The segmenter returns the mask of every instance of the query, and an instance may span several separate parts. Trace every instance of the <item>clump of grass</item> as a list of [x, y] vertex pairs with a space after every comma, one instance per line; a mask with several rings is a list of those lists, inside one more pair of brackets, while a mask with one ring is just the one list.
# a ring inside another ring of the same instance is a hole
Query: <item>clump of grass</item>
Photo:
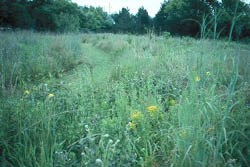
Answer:
[[127, 42], [124, 38], [124, 37], [115, 38], [115, 41], [112, 40], [114, 40], [113, 35], [109, 35], [107, 36], [108, 35], [104, 36], [103, 40], [99, 40], [95, 45], [96, 46], [102, 50], [108, 53], [110, 53], [114, 55], [115, 56], [119, 55], [120, 54], [125, 50], [128, 49], [128, 45], [129, 46]]

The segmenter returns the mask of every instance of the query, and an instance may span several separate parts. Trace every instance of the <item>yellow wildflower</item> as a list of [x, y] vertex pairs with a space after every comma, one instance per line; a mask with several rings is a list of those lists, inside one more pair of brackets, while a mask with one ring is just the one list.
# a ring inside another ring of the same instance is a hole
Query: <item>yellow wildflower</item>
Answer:
[[48, 96], [48, 98], [51, 98], [55, 96], [53, 93], [50, 93]]
[[140, 111], [136, 111], [132, 113], [131, 116], [130, 116], [133, 121], [140, 120], [142, 119], [143, 115]]
[[208, 77], [211, 75], [209, 71], [207, 71], [206, 74], [207, 78]]
[[29, 95], [30, 93], [30, 91], [29, 90], [25, 90], [24, 94]]
[[169, 104], [171, 106], [175, 106], [176, 105], [176, 101], [174, 99], [170, 99]]
[[136, 124], [132, 122], [129, 122], [128, 126], [130, 130], [132, 130], [136, 128]]
[[151, 113], [156, 112], [158, 109], [158, 107], [156, 106], [151, 105], [153, 106], [148, 106], [146, 109]]
[[195, 79], [196, 82], [198, 82], [202, 79], [198, 76], [196, 76]]

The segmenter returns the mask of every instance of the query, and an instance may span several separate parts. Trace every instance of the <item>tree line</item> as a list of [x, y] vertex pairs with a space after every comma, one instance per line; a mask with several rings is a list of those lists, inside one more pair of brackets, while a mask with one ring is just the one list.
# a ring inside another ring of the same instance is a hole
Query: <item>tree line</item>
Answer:
[[38, 31], [67, 32], [74, 32], [78, 31], [83, 32], [108, 32], [121, 33], [144, 34], [149, 32], [153, 32], [160, 34], [164, 32], [168, 32], [172, 35], [182, 36], [205, 37], [214, 38], [223, 37], [227, 37], [230, 39], [240, 39], [250, 37], [250, 5], [240, 0], [224, 0], [220, 1], [216, 0], [172, 0], [164, 1], [155, 17], [151, 18], [145, 8], [141, 7], [135, 15], [131, 14], [128, 8], [123, 8], [117, 13], [110, 15], [100, 7], [83, 7], [71, 2], [70, 0], [0, 0], [0, 26], [5, 27], [25, 29], [30, 29]]

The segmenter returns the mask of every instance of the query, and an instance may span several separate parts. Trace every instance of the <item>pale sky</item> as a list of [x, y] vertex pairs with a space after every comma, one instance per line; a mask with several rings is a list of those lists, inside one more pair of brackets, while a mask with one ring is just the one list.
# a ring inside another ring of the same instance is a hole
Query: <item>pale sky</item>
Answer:
[[117, 13], [124, 7], [126, 8], [127, 6], [130, 10], [130, 13], [136, 14], [139, 8], [143, 6], [148, 12], [150, 16], [154, 17], [155, 15], [159, 10], [161, 5], [164, 0], [72, 0], [72, 2], [74, 2], [81, 6], [92, 6], [96, 7], [98, 6], [103, 7], [104, 10], [109, 13]]
[[[123, 7], [127, 8], [127, 6], [130, 10], [130, 13], [136, 14], [139, 8], [143, 6], [148, 12], [151, 17], [154, 17], [157, 12], [158, 12], [160, 8], [162, 3], [165, 0], [72, 0], [72, 2], [74, 2], [81, 6], [88, 6], [101, 7], [107, 12], [110, 14], [111, 13], [118, 13]], [[250, 3], [250, 0], [241, 0], [244, 1], [247, 3]]]

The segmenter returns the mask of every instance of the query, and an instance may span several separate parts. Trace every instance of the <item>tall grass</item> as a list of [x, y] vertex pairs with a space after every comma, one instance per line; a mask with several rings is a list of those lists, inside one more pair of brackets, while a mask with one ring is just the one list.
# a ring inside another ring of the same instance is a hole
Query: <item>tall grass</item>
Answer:
[[[6, 92], [1, 94], [1, 108], [0, 123], [2, 128], [0, 134], [1, 166], [146, 166], [250, 166], [249, 148], [249, 71], [249, 50], [248, 46], [233, 43], [229, 44], [222, 41], [196, 40], [189, 38], [171, 38], [105, 34], [85, 35], [63, 35], [59, 36], [25, 32], [26, 34], [21, 33], [1, 34], [4, 40], [9, 42], [1, 43], [1, 80], [2, 89]], [[20, 49], [19, 45], [26, 45], [26, 49]], [[40, 69], [33, 72], [33, 68]], [[10, 90], [11, 85], [16, 88]], [[49, 62], [52, 58], [52, 67]], [[23, 59], [26, 54], [27, 58]]]
[[0, 56], [1, 70], [1, 92], [5, 90], [11, 90], [15, 91], [16, 86], [24, 81], [25, 82], [42, 79], [50, 77], [57, 76], [61, 73], [73, 69], [77, 64], [81, 63], [80, 59], [83, 53], [80, 45], [79, 40], [76, 35], [67, 35], [63, 36], [56, 35], [36, 34], [29, 32], [10, 32], [8, 33], [1, 33], [1, 40], [0, 44], [1, 48]]

